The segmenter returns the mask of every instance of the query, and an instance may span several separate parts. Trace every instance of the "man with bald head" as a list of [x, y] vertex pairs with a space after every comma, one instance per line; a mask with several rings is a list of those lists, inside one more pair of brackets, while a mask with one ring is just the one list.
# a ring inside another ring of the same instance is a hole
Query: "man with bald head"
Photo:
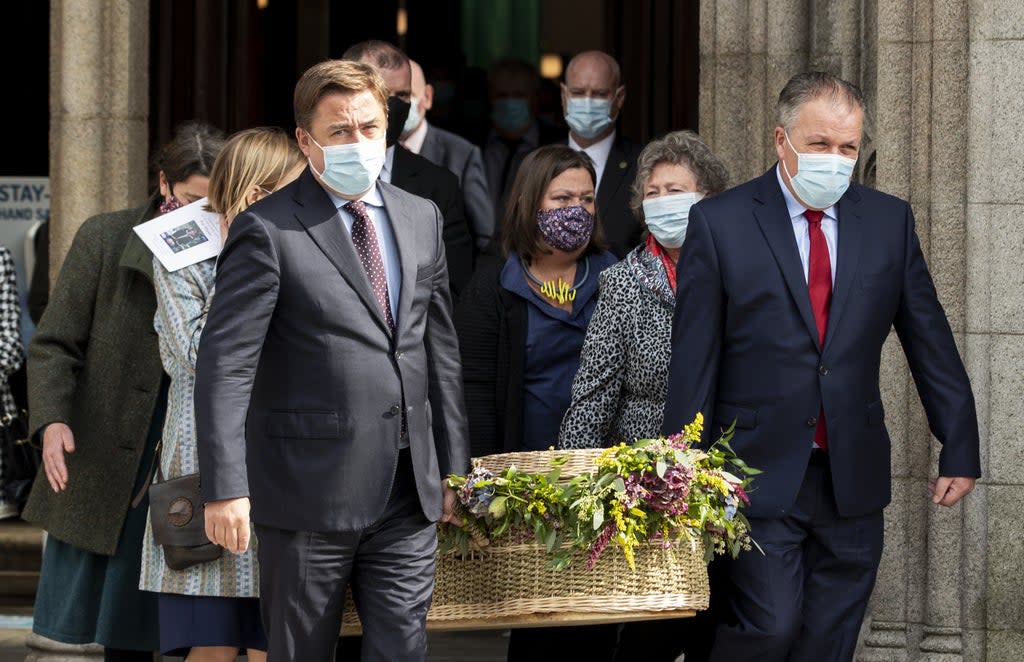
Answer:
[[626, 96], [626, 87], [622, 84], [619, 65], [609, 54], [599, 51], [584, 51], [571, 59], [565, 71], [565, 79], [561, 86], [561, 97], [566, 122], [569, 126], [568, 145], [588, 154], [594, 163], [597, 177], [597, 211], [613, 251], [621, 258], [639, 243], [642, 229], [629, 207], [630, 189], [636, 174], [636, 163], [641, 147], [617, 133], [616, 123]]
[[418, 63], [410, 59], [411, 75], [411, 107], [400, 138], [400, 144], [410, 151], [452, 171], [460, 180], [465, 208], [473, 238], [476, 252], [486, 250], [490, 245], [495, 225], [494, 206], [488, 191], [481, 150], [465, 138], [430, 124], [425, 117], [431, 108], [433, 100], [433, 87], [426, 82], [423, 70]]
[[704, 414], [708, 443], [734, 424], [733, 450], [748, 464], [763, 471], [754, 478], [747, 515], [760, 548], [725, 561], [734, 621], [719, 626], [711, 657], [714, 662], [834, 662], [851, 660], [883, 550], [883, 509], [891, 499], [891, 447], [879, 385], [882, 346], [894, 328], [904, 351], [932, 433], [941, 445], [935, 479], [929, 482], [932, 503], [950, 508], [973, 489], [980, 470], [978, 425], [971, 386], [922, 252], [910, 203], [851, 181], [861, 153], [865, 101], [857, 86], [823, 71], [794, 75], [780, 93], [773, 139], [778, 161], [760, 177], [693, 205], [679, 263], [684, 266], [675, 305], [664, 431], [676, 434], [700, 412]]

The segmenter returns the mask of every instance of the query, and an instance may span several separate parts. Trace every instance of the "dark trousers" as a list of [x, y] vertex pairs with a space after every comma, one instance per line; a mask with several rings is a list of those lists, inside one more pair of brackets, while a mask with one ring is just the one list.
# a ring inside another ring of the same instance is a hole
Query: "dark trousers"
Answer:
[[341, 622], [346, 587], [351, 583], [353, 596], [363, 627], [362, 660], [388, 662], [425, 661], [427, 644], [425, 623], [433, 588], [437, 528], [423, 516], [415, 487], [408, 451], [402, 451], [390, 500], [378, 524], [355, 533], [321, 533], [292, 531], [256, 526], [259, 548], [262, 617], [268, 635], [268, 662], [328, 662], [333, 660]]
[[881, 511], [864, 516], [843, 518], [836, 511], [828, 459], [812, 460], [793, 508], [784, 518], [751, 518], [752, 535], [764, 551], [763, 555], [755, 549], [726, 562], [730, 609], [735, 622], [719, 625], [710, 659], [714, 662], [841, 662], [852, 660], [860, 627], [874, 583], [883, 545], [883, 515]]
[[710, 603], [708, 609], [700, 611], [693, 617], [686, 618], [627, 622], [622, 625], [614, 662], [674, 662], [681, 654], [685, 654], [685, 662], [707, 662], [718, 625], [726, 619], [727, 596], [725, 590], [726, 586], [723, 579], [724, 561], [723, 557], [717, 557], [708, 566], [710, 589]]
[[511, 630], [506, 662], [553, 662], [570, 659], [594, 662], [611, 661], [614, 655], [619, 624], [601, 625], [516, 628]]

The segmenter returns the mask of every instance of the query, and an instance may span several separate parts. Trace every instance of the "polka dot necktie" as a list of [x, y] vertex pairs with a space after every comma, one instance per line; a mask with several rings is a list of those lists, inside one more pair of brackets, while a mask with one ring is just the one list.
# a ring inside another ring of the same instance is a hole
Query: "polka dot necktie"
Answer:
[[[832, 272], [827, 242], [821, 227], [821, 223], [824, 215], [823, 211], [807, 209], [804, 214], [807, 219], [810, 248], [808, 260], [808, 286], [811, 305], [818, 332], [820, 347], [824, 347], [827, 326], [832, 295]], [[824, 413], [822, 407], [817, 420], [814, 440], [817, 447], [828, 449], [828, 437]]]
[[391, 309], [390, 300], [386, 276], [374, 226], [366, 210], [365, 204], [361, 201], [350, 201], [342, 207], [353, 216], [354, 220], [351, 230], [351, 238], [361, 261], [379, 305], [391, 332], [395, 332], [395, 325]]

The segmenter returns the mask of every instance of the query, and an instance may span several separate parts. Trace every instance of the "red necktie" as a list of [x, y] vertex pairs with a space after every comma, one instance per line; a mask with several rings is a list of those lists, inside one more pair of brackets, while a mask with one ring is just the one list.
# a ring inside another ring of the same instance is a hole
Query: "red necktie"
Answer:
[[[810, 242], [808, 278], [808, 288], [811, 305], [819, 336], [819, 345], [824, 348], [832, 291], [831, 265], [827, 242], [821, 227], [824, 211], [807, 209], [804, 214], [808, 222], [808, 234]], [[822, 407], [817, 420], [814, 440], [816, 445], [824, 449], [828, 448], [828, 438], [823, 409]]]
[[354, 220], [351, 231], [351, 237], [371, 285], [376, 298], [390, 330], [394, 333], [395, 326], [392, 314], [386, 276], [374, 226], [362, 201], [350, 201], [342, 207], [353, 216]]

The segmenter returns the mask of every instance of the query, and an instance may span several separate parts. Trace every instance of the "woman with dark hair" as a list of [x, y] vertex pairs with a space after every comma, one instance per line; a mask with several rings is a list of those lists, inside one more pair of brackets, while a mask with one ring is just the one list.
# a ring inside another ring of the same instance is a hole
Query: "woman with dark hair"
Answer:
[[[502, 257], [483, 259], [457, 304], [454, 320], [459, 339], [472, 454], [476, 456], [509, 451], [540, 450], [554, 446], [570, 393], [588, 323], [596, 307], [598, 275], [617, 260], [608, 250], [596, 219], [594, 168], [588, 156], [565, 145], [550, 145], [531, 152], [523, 161], [513, 183], [502, 228]], [[557, 647], [568, 646], [582, 659], [608, 659], [615, 642], [615, 627], [528, 628], [511, 631], [508, 660], [546, 659]]]
[[42, 441], [43, 469], [37, 476], [22, 518], [41, 525], [48, 533], [33, 617], [33, 631], [43, 637], [70, 644], [101, 643], [105, 648], [105, 660], [150, 662], [158, 646], [156, 596], [138, 589], [142, 543], [149, 503], [143, 495], [166, 410], [168, 381], [162, 368], [153, 321], [156, 309], [151, 252], [133, 231], [135, 225], [206, 196], [211, 166], [224, 141], [221, 131], [203, 123], [186, 123], [156, 155], [152, 164], [160, 185], [144, 207], [101, 214], [85, 221], [77, 232], [28, 349], [29, 430]]
[[[646, 240], [600, 276], [600, 300], [588, 330], [573, 385], [571, 403], [560, 426], [559, 448], [597, 448], [661, 435], [666, 396], [672, 324], [677, 278], [685, 278], [686, 265], [677, 265], [686, 231], [690, 207], [702, 198], [722, 192], [729, 184], [725, 166], [694, 131], [675, 131], [651, 142], [640, 152], [630, 206], [646, 228]], [[643, 649], [645, 661], [672, 662], [685, 647], [686, 661], [706, 659], [720, 598], [713, 593], [712, 608], [691, 619], [625, 623], [622, 629], [616, 660], [630, 661]], [[716, 567], [708, 568], [714, 576]]]

